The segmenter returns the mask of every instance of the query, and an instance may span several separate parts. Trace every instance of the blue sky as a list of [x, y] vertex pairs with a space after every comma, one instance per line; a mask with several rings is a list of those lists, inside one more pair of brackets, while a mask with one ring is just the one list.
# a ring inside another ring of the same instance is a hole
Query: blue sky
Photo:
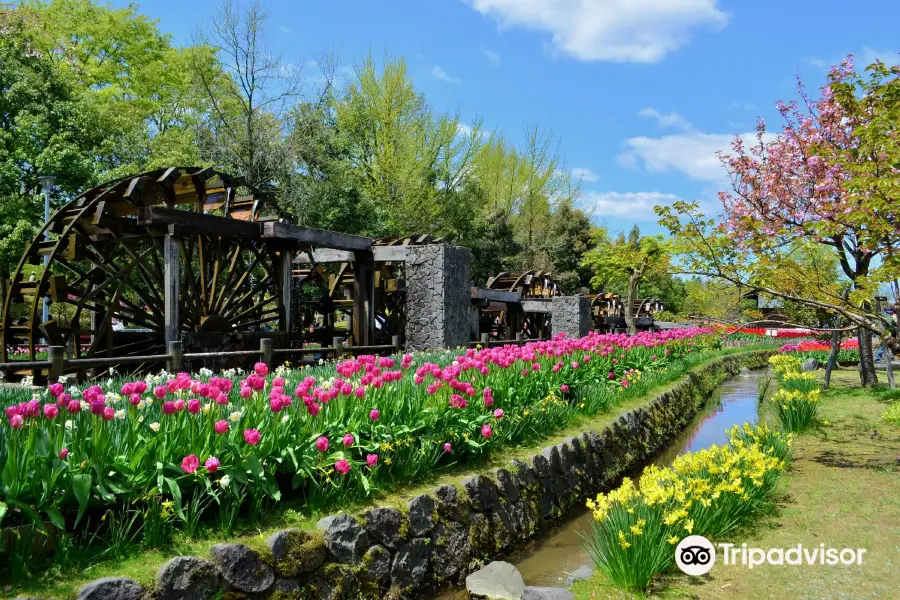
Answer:
[[[585, 194], [582, 203], [598, 222], [619, 230], [637, 223], [648, 232], [659, 230], [651, 207], [680, 197], [716, 207], [716, 192], [727, 187], [714, 152], [727, 147], [732, 134], [752, 131], [758, 115], [774, 126], [778, 121], [774, 100], [794, 98], [798, 73], [811, 87], [820, 85], [829, 66], [850, 52], [867, 65], [876, 56], [887, 62], [899, 63], [896, 25], [900, 20], [900, 1], [876, 0], [851, 3], [837, 0], [489, 0], [269, 0], [271, 48], [291, 64], [307, 65], [324, 50], [333, 51], [348, 70], [368, 53], [406, 58], [416, 85], [439, 111], [459, 111], [464, 123], [480, 116], [486, 126], [520, 142], [526, 126], [538, 124], [556, 133], [569, 167], [582, 177]], [[195, 30], [218, 6], [217, 0], [145, 0], [138, 5], [181, 43], [189, 43]]]

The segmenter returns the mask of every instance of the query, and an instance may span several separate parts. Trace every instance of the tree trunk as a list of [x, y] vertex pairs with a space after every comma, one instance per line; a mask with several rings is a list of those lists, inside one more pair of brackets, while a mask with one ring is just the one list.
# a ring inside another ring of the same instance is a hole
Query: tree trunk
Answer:
[[858, 328], [859, 353], [860, 357], [859, 366], [859, 370], [861, 385], [866, 388], [870, 388], [877, 384], [877, 377], [875, 369], [872, 339], [872, 332], [864, 328]]
[[642, 271], [634, 271], [629, 278], [629, 284], [628, 295], [625, 307], [625, 318], [627, 334], [632, 335], [636, 334], [636, 328], [635, 317], [633, 313], [634, 307], [634, 303], [636, 302], [639, 284], [642, 275]]
[[[832, 371], [837, 364], [837, 357], [840, 346], [841, 332], [836, 330], [832, 332], [831, 345], [829, 357], [826, 365], [825, 372], [824, 389], [829, 389]], [[835, 328], [840, 328], [840, 318], [838, 318]]]

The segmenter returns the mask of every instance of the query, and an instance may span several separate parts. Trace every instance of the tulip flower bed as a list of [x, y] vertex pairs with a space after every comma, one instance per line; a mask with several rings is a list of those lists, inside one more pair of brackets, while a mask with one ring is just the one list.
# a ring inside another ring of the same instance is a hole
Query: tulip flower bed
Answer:
[[[31, 398], [4, 396], [6, 421], [0, 424], [0, 526], [49, 523], [64, 531], [84, 525], [85, 516], [117, 514], [116, 522], [134, 519], [120, 534], [149, 548], [164, 545], [175, 526], [190, 534], [205, 516], [216, 514], [223, 533], [230, 533], [241, 509], [254, 519], [263, 505], [287, 494], [301, 497], [307, 507], [333, 507], [398, 482], [414, 480], [445, 465], [478, 460], [493, 449], [529, 443], [565, 426], [579, 415], [593, 414], [642, 389], [655, 373], [673, 377], [718, 349], [721, 340], [706, 328], [633, 335], [596, 335], [511, 346], [386, 358], [365, 356], [331, 365], [293, 370], [286, 366], [271, 370], [260, 362], [251, 373], [156, 374], [137, 381], [114, 379], [82, 389], [57, 383]], [[118, 540], [118, 533], [106, 531], [103, 541]]]
[[671, 468], [648, 467], [641, 476], [637, 487], [626, 477], [621, 487], [586, 503], [593, 514], [592, 531], [586, 538], [586, 547], [601, 572], [618, 587], [634, 591], [646, 590], [653, 577], [674, 564], [674, 544], [689, 535], [701, 535], [712, 539], [721, 538], [759, 512], [769, 501], [780, 475], [790, 460], [791, 437], [761, 426], [755, 427], [745, 424], [729, 431], [729, 446], [716, 446], [677, 457]]
[[770, 336], [768, 333], [770, 329], [761, 328], [743, 327], [740, 328], [732, 326], [720, 329], [729, 334], [729, 338], [738, 339], [751, 339], [761, 337], [772, 337], [780, 339], [803, 338], [815, 337], [817, 334], [814, 330], [798, 328], [777, 328], [775, 336]]
[[[830, 343], [821, 341], [804, 341], [798, 344], [787, 343], [781, 346], [779, 351], [783, 353], [788, 353], [804, 361], [810, 358], [815, 358], [820, 364], [825, 364], [829, 357], [831, 348]], [[837, 361], [840, 363], [859, 363], [859, 344], [857, 339], [849, 339], [841, 342], [837, 355]]]

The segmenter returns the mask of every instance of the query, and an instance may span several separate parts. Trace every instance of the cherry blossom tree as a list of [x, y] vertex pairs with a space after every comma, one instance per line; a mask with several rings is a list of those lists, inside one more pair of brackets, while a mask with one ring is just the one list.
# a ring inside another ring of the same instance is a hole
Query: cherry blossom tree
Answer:
[[[853, 70], [852, 56], [831, 70], [816, 99], [798, 82], [799, 100], [776, 104], [784, 122], [774, 136], [760, 120], [754, 143], [736, 137], [730, 152], [719, 155], [729, 174], [732, 190], [719, 192], [724, 212], [713, 220], [700, 213], [696, 203], [676, 203], [671, 207], [657, 207], [657, 214], [679, 241], [684, 271], [719, 278], [763, 291], [771, 295], [837, 313], [859, 330], [861, 383], [867, 386], [877, 383], [871, 349], [873, 333], [890, 338], [889, 322], [874, 312], [873, 298], [882, 284], [896, 280], [900, 263], [896, 248], [900, 242], [900, 225], [897, 221], [900, 191], [900, 152], [896, 131], [900, 118], [900, 70], [875, 62], [862, 77]], [[800, 258], [812, 246], [824, 247], [836, 256], [844, 281], [826, 280]]]

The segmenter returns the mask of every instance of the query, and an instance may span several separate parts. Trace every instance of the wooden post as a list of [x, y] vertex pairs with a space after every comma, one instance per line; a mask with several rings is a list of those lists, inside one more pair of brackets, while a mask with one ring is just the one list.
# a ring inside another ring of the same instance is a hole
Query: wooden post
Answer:
[[483, 346], [487, 347], [489, 344], [490, 338], [490, 334], [488, 333], [481, 333], [480, 336], [480, 341]]
[[354, 274], [353, 301], [353, 340], [355, 345], [374, 345], [375, 316], [374, 301], [375, 292], [374, 283], [374, 258], [371, 251], [360, 251], [354, 253], [353, 270]]
[[164, 275], [164, 323], [165, 341], [167, 345], [171, 342], [180, 340], [179, 291], [180, 281], [179, 239], [170, 232], [165, 234], [163, 241]]
[[64, 372], [65, 346], [48, 346], [48, 358], [51, 364], [48, 373], [48, 382], [53, 383], [57, 382]]
[[391, 342], [397, 352], [399, 352], [402, 350], [401, 337], [400, 335], [393, 335], [391, 339]]
[[170, 372], [174, 372], [183, 368], [182, 363], [182, 354], [183, 356], [182, 343], [180, 340], [174, 340], [169, 342], [168, 343], [168, 368]]
[[272, 368], [273, 365], [273, 339], [269, 338], [262, 338], [260, 341], [260, 347], [261, 361]]
[[279, 328], [285, 335], [285, 341], [288, 347], [290, 347], [292, 324], [291, 304], [292, 300], [292, 274], [294, 253], [289, 250], [285, 249], [279, 253], [280, 297]]
[[518, 341], [523, 341], [524, 339], [524, 333], [520, 331], [515, 334], [515, 340]]
[[333, 346], [335, 354], [335, 359], [341, 359], [343, 352], [343, 339], [340, 337], [333, 337]]

